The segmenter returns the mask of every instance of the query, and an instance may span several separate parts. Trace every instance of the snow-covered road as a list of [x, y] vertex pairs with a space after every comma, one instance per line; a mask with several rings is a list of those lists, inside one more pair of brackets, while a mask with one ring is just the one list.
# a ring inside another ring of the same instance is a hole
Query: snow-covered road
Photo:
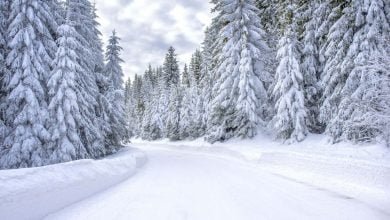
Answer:
[[172, 220], [181, 219], [208, 220], [221, 220], [298, 219], [390, 219], [389, 214], [349, 197], [271, 174], [261, 170], [255, 165], [237, 160], [199, 153], [176, 150], [153, 149], [145, 149], [148, 156], [148, 162], [142, 170], [135, 176], [105, 191], [48, 216], [47, 219], [123, 219], [146, 220]]

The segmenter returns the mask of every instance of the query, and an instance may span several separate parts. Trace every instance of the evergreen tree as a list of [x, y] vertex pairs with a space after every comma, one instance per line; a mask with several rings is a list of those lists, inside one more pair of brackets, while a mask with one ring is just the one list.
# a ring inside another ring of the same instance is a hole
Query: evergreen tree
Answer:
[[368, 141], [380, 135], [383, 135], [388, 125], [390, 115], [388, 111], [390, 100], [388, 96], [390, 89], [390, 74], [389, 76], [390, 56], [388, 46], [390, 42], [390, 23], [386, 16], [385, 1], [381, 0], [376, 0], [366, 1], [357, 0], [353, 2], [353, 10], [356, 16], [352, 19], [355, 32], [346, 55], [347, 59], [345, 59], [341, 65], [340, 69], [346, 71], [345, 78], [346, 76], [345, 85], [340, 92], [339, 96], [341, 99], [337, 114], [329, 123], [328, 130], [334, 141], [346, 140], [361, 141]]
[[125, 110], [126, 120], [128, 124], [128, 131], [127, 136], [129, 137], [133, 137], [134, 133], [134, 121], [132, 117], [134, 99], [133, 101], [132, 96], [132, 83], [130, 78], [129, 77], [125, 84]]
[[341, 1], [332, 6], [332, 11], [327, 19], [327, 23], [331, 23], [327, 37], [320, 51], [324, 67], [322, 71], [321, 78], [322, 96], [320, 110], [320, 121], [323, 123], [328, 124], [336, 115], [338, 111], [341, 98], [341, 91], [344, 87], [347, 76], [351, 68], [351, 57], [347, 57], [347, 53], [353, 37], [353, 23], [354, 21], [352, 3], [351, 1]]
[[286, 18], [287, 25], [285, 34], [280, 41], [280, 44], [278, 52], [278, 58], [280, 61], [276, 73], [276, 85], [273, 94], [277, 100], [275, 108], [276, 108], [276, 114], [274, 119], [275, 123], [276, 137], [292, 142], [297, 141], [303, 141], [308, 133], [306, 123], [307, 111], [305, 107], [304, 89], [303, 75], [299, 63], [300, 57], [296, 32], [296, 24], [293, 16], [294, 12], [293, 6], [289, 6]]
[[[97, 76], [94, 71], [96, 67], [96, 59], [93, 59], [96, 45], [94, 44], [97, 38], [93, 20], [92, 5], [88, 0], [67, 0], [66, 3], [67, 10], [70, 10], [69, 19], [73, 23], [82, 47], [77, 48], [76, 53], [79, 54], [79, 58], [78, 62], [83, 70], [78, 72], [76, 76], [76, 79], [78, 83], [76, 92], [77, 92], [80, 98], [78, 99], [81, 118], [78, 130], [83, 144], [86, 148], [92, 158], [97, 158], [102, 156], [106, 153], [104, 146], [104, 132], [102, 131], [102, 127], [107, 127], [107, 125], [101, 125], [106, 120], [102, 120], [98, 115], [97, 109], [102, 108], [103, 103], [99, 104], [99, 102], [106, 102], [100, 95], [97, 80]], [[104, 114], [104, 110], [101, 110], [101, 114]]]
[[5, 111], [6, 107], [5, 105], [5, 100], [7, 96], [7, 91], [5, 86], [8, 84], [10, 76], [10, 72], [6, 64], [6, 59], [8, 52], [7, 42], [6, 40], [8, 24], [7, 20], [9, 16], [8, 14], [9, 10], [9, 1], [0, 1], [0, 141], [2, 144], [8, 132], [8, 127], [5, 122], [6, 120], [5, 115]]
[[13, 70], [12, 77], [6, 86], [8, 95], [5, 101], [6, 111], [6, 117], [13, 129], [2, 144], [0, 152], [0, 167], [7, 168], [14, 168], [45, 165], [46, 152], [43, 146], [50, 138], [49, 133], [45, 127], [48, 119], [46, 85], [45, 81], [49, 76], [52, 59], [51, 55], [56, 45], [49, 29], [55, 26], [53, 16], [50, 12], [49, 7], [44, 1], [30, 0], [24, 1], [12, 1], [10, 11], [10, 22], [8, 30], [8, 46], [10, 49], [7, 59], [7, 64]]
[[177, 56], [173, 47], [170, 47], [166, 56], [165, 61], [163, 67], [163, 78], [165, 85], [166, 88], [171, 88], [169, 87], [174, 86], [178, 85], [180, 77], [179, 67], [178, 65]]
[[77, 130], [78, 126], [77, 125], [81, 117], [77, 100], [78, 99], [76, 91], [76, 77], [77, 71], [81, 71], [81, 67], [77, 63], [78, 56], [74, 50], [82, 45], [76, 39], [77, 34], [68, 19], [65, 24], [60, 26], [58, 30], [59, 37], [58, 42], [59, 47], [55, 58], [53, 64], [54, 69], [48, 82], [49, 95], [50, 101], [48, 109], [50, 117], [52, 120], [49, 129], [52, 139], [48, 147], [50, 163], [60, 163], [82, 158], [87, 158], [88, 154], [81, 141]]
[[202, 56], [201, 52], [199, 50], [195, 50], [197, 51], [192, 55], [190, 66], [190, 70], [195, 81], [197, 87], [200, 82], [201, 78], [201, 72]]
[[170, 139], [171, 141], [175, 141], [180, 140], [180, 123], [179, 125], [181, 118], [180, 119], [181, 98], [180, 89], [178, 85], [172, 85], [170, 88], [170, 95], [169, 99], [168, 108], [169, 113], [167, 118], [166, 127], [166, 137]]
[[107, 63], [105, 67], [105, 73], [110, 83], [106, 96], [109, 103], [109, 118], [111, 130], [105, 140], [108, 145], [108, 151], [111, 152], [115, 151], [127, 137], [127, 124], [125, 120], [125, 108], [124, 106], [125, 102], [124, 98], [123, 79], [123, 73], [122, 69], [120, 65], [123, 61], [119, 56], [122, 49], [119, 45], [119, 38], [114, 30], [111, 37], [110, 37], [106, 52], [106, 57]]
[[267, 85], [270, 81], [271, 77], [265, 67], [269, 49], [264, 38], [264, 32], [260, 24], [259, 12], [255, 5], [253, 0], [230, 0], [228, 1], [218, 2], [218, 8], [220, 15], [221, 22], [226, 24], [221, 30], [219, 34], [219, 42], [223, 45], [221, 53], [218, 57], [221, 61], [217, 68], [216, 75], [217, 82], [214, 86], [214, 92], [215, 96], [212, 102], [212, 107], [211, 120], [212, 126], [209, 138], [211, 142], [228, 139], [232, 137], [242, 137], [240, 138], [252, 137], [256, 134], [258, 126], [266, 117], [268, 107], [269, 109], [267, 90]]
[[179, 105], [180, 99], [179, 90], [180, 75], [177, 57], [174, 47], [170, 47], [164, 61], [162, 74], [161, 79], [162, 86], [160, 91], [162, 94], [161, 101], [166, 104], [161, 105], [162, 122], [165, 126], [164, 130], [165, 134], [164, 136], [169, 138], [172, 137], [172, 139], [179, 139], [172, 136], [180, 134], [175, 132], [178, 128], [179, 110], [180, 112]]
[[303, 76], [304, 81], [304, 89], [305, 105], [308, 110], [307, 115], [308, 119], [307, 120], [309, 129], [313, 132], [317, 133], [321, 133], [323, 130], [321, 126], [318, 121], [319, 109], [319, 105], [318, 101], [320, 97], [320, 89], [318, 83], [318, 78], [320, 70], [319, 54], [318, 45], [317, 39], [315, 35], [318, 27], [317, 21], [318, 19], [315, 15], [315, 10], [317, 7], [316, 1], [303, 1], [302, 9], [303, 19], [303, 28], [304, 30], [302, 35], [303, 39], [302, 40], [303, 45], [302, 56], [302, 63], [301, 68]]
[[190, 71], [188, 78], [189, 86], [183, 85], [185, 86], [182, 90], [183, 97], [182, 98], [182, 102], [180, 110], [180, 139], [192, 138], [191, 139], [198, 137], [197, 130], [195, 119], [197, 118], [196, 104], [197, 96], [198, 96], [197, 91], [197, 85], [195, 76], [193, 71]]
[[190, 87], [189, 74], [187, 64], [185, 64], [182, 75], [182, 86], [186, 88]]

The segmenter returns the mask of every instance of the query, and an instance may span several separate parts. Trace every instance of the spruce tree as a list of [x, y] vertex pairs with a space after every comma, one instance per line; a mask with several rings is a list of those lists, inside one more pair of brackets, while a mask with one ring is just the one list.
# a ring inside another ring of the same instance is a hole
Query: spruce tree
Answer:
[[106, 144], [108, 144], [107, 148], [108, 152], [112, 152], [116, 150], [120, 147], [122, 142], [127, 138], [127, 123], [125, 119], [125, 105], [123, 83], [123, 73], [122, 69], [120, 65], [123, 61], [120, 57], [120, 52], [122, 49], [119, 45], [120, 38], [117, 36], [114, 30], [110, 39], [106, 51], [106, 57], [107, 63], [104, 71], [107, 78], [110, 84], [108, 90], [106, 94], [107, 99], [109, 102], [109, 120], [111, 129], [105, 140]]
[[323, 123], [328, 125], [331, 120], [335, 117], [339, 109], [341, 97], [341, 91], [343, 88], [349, 72], [351, 68], [351, 57], [347, 57], [348, 49], [352, 41], [353, 35], [354, 10], [353, 10], [351, 1], [337, 1], [337, 4], [332, 5], [332, 10], [327, 19], [327, 23], [331, 24], [328, 32], [326, 35], [327, 37], [320, 51], [322, 58], [323, 68], [320, 81], [322, 92], [320, 111], [320, 121]]
[[6, 86], [8, 95], [5, 101], [6, 111], [6, 117], [13, 129], [2, 144], [0, 152], [0, 167], [5, 168], [13, 168], [37, 166], [44, 165], [47, 152], [44, 150], [44, 144], [49, 141], [50, 137], [49, 133], [45, 127], [48, 119], [47, 106], [46, 81], [49, 76], [52, 59], [52, 55], [56, 44], [51, 33], [50, 28], [55, 26], [53, 16], [50, 12], [49, 7], [45, 1], [31, 0], [23, 1], [12, 1], [10, 11], [10, 24], [7, 32], [9, 52], [7, 59], [7, 65], [12, 71], [12, 77]]
[[267, 85], [271, 80], [271, 76], [266, 70], [267, 57], [269, 50], [268, 46], [266, 45], [265, 34], [260, 24], [259, 12], [255, 5], [253, 0], [231, 0], [227, 1], [218, 1], [217, 8], [220, 14], [218, 17], [221, 23], [225, 24], [219, 34], [218, 40], [222, 47], [221, 53], [218, 56], [220, 60], [215, 73], [216, 81], [213, 91], [215, 95], [212, 102], [211, 123], [210, 135], [208, 139], [212, 142], [220, 140], [224, 140], [234, 137], [249, 138], [255, 136], [259, 125], [265, 120], [269, 106], [267, 91]]
[[[97, 158], [102, 156], [106, 153], [104, 146], [104, 132], [102, 131], [103, 123], [101, 119], [98, 115], [97, 109], [101, 108], [103, 104], [99, 104], [99, 88], [97, 82], [97, 76], [95, 73], [96, 63], [96, 59], [90, 59], [94, 58], [96, 50], [93, 49], [97, 46], [93, 44], [97, 38], [93, 20], [92, 5], [88, 0], [66, 0], [66, 6], [70, 12], [69, 19], [73, 23], [82, 47], [77, 48], [76, 53], [79, 54], [79, 58], [78, 62], [83, 70], [78, 72], [76, 76], [76, 79], [78, 83], [76, 92], [79, 94], [80, 99], [78, 99], [81, 118], [78, 130], [83, 144], [87, 149], [92, 158]], [[100, 102], [104, 102], [105, 100], [101, 98]], [[105, 110], [101, 110], [101, 114], [103, 114]]]
[[390, 22], [386, 17], [385, 1], [381, 0], [373, 0], [366, 2], [359, 0], [353, 1], [353, 10], [355, 14], [353, 22], [355, 32], [346, 55], [347, 59], [344, 60], [340, 68], [348, 73], [345, 74], [345, 85], [341, 90], [339, 95], [341, 99], [337, 114], [329, 123], [328, 130], [334, 141], [346, 140], [361, 141], [369, 141], [378, 136], [382, 135], [386, 135], [384, 131], [388, 128], [389, 118], [390, 115], [388, 111], [390, 100], [388, 96], [390, 89], [390, 75], [389, 77], [390, 55], [388, 47], [390, 40]]
[[0, 142], [3, 143], [6, 136], [8, 132], [8, 126], [6, 125], [5, 108], [6, 110], [5, 102], [7, 95], [7, 91], [5, 86], [8, 84], [10, 76], [9, 68], [7, 68], [6, 59], [8, 52], [8, 48], [6, 39], [7, 33], [8, 24], [9, 2], [7, 1], [0, 1]]
[[161, 79], [162, 86], [160, 91], [162, 94], [161, 101], [166, 104], [161, 105], [162, 120], [165, 127], [164, 129], [165, 137], [170, 137], [173, 139], [179, 139], [174, 135], [180, 135], [175, 131], [178, 130], [178, 125], [180, 106], [180, 94], [179, 88], [180, 76], [179, 67], [177, 59], [177, 55], [174, 48], [170, 47], [167, 52], [163, 66], [163, 69]]
[[277, 138], [289, 141], [287, 142], [303, 141], [308, 133], [306, 124], [307, 112], [305, 105], [303, 75], [300, 66], [300, 54], [296, 31], [296, 25], [294, 17], [294, 6], [289, 6], [285, 19], [287, 24], [285, 33], [280, 42], [278, 53], [279, 64], [276, 71], [276, 84], [274, 88], [273, 94], [276, 99], [276, 114], [274, 118], [274, 125]]
[[182, 74], [181, 79], [182, 79], [182, 83], [181, 83], [184, 88], [188, 88], [190, 87], [189, 74], [187, 64], [185, 64]]
[[76, 80], [77, 71], [82, 71], [77, 62], [78, 56], [75, 51], [75, 49], [81, 46], [76, 37], [77, 35], [75, 30], [71, 25], [68, 19], [66, 23], [58, 28], [58, 33], [59, 37], [58, 42], [59, 46], [53, 64], [54, 69], [48, 82], [49, 96], [49, 106], [48, 108], [50, 117], [52, 120], [49, 129], [52, 139], [48, 146], [50, 163], [56, 163], [65, 162], [77, 159], [87, 158], [88, 154], [80, 139], [77, 129], [78, 129], [78, 123], [81, 118], [77, 101], [78, 97], [76, 90], [77, 83]]

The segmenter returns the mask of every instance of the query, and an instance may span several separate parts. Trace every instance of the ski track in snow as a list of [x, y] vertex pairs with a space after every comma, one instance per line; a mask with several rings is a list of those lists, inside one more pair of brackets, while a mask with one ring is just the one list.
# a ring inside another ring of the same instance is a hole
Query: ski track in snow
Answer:
[[135, 176], [107, 190], [68, 207], [58, 212], [47, 216], [46, 219], [52, 220], [65, 219], [123, 219], [146, 220], [219, 220], [300, 219], [365, 219], [369, 220], [378, 219], [390, 219], [390, 214], [353, 198], [287, 178], [266, 172], [254, 164], [212, 155], [194, 153], [178, 150], [170, 150], [147, 148], [145, 150], [148, 156], [148, 162], [142, 170]]

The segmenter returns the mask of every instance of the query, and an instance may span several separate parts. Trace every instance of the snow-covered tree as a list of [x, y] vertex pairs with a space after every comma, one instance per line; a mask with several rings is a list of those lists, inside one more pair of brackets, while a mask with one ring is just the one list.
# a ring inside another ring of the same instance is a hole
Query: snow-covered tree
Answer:
[[5, 105], [5, 100], [7, 96], [7, 91], [5, 85], [7, 85], [10, 77], [10, 72], [8, 68], [7, 69], [6, 59], [8, 52], [7, 39], [6, 41], [7, 34], [8, 22], [7, 22], [9, 14], [9, 3], [11, 2], [5, 1], [0, 1], [0, 141], [2, 144], [8, 132], [8, 129], [5, 123], [5, 111], [6, 107]]
[[296, 26], [294, 16], [293, 6], [290, 6], [286, 14], [285, 19], [287, 24], [285, 33], [280, 42], [278, 53], [279, 64], [276, 71], [276, 84], [274, 88], [273, 94], [276, 99], [276, 114], [274, 120], [274, 125], [277, 137], [291, 142], [304, 140], [308, 132], [306, 123], [307, 113], [307, 109], [305, 108], [304, 87], [304, 81], [302, 72], [300, 66], [300, 54], [296, 31]]
[[192, 56], [190, 64], [190, 70], [194, 79], [196, 84], [194, 85], [198, 86], [200, 82], [201, 78], [201, 71], [202, 59], [202, 55], [201, 51], [197, 50], [196, 50], [194, 54]]
[[180, 123], [179, 125], [181, 118], [180, 119], [181, 98], [180, 89], [178, 85], [172, 85], [170, 88], [170, 95], [169, 99], [168, 108], [169, 113], [167, 117], [166, 128], [166, 137], [170, 139], [172, 141], [180, 140]]
[[182, 90], [182, 101], [180, 111], [180, 120], [179, 124], [180, 128], [180, 139], [192, 138], [191, 139], [198, 137], [197, 122], [196, 123], [197, 114], [196, 103], [198, 95], [197, 90], [197, 84], [195, 76], [193, 71], [190, 71], [188, 78], [189, 85], [183, 85], [185, 86]]
[[318, 119], [319, 111], [318, 107], [319, 105], [318, 101], [320, 97], [320, 91], [318, 83], [318, 78], [320, 71], [319, 53], [318, 46], [318, 42], [316, 36], [316, 30], [319, 26], [317, 17], [314, 13], [317, 7], [316, 1], [304, 1], [301, 10], [303, 10], [301, 17], [303, 21], [303, 27], [302, 42], [303, 46], [302, 53], [302, 61], [301, 68], [303, 76], [304, 81], [304, 89], [305, 105], [307, 109], [307, 116], [308, 128], [313, 132], [317, 133], [322, 132], [322, 126], [319, 124]]
[[347, 57], [348, 49], [352, 41], [353, 35], [354, 10], [351, 1], [337, 1], [337, 4], [333, 6], [332, 10], [327, 19], [326, 23], [330, 23], [329, 31], [326, 35], [326, 39], [321, 49], [321, 60], [324, 65], [321, 76], [321, 80], [322, 94], [320, 110], [320, 121], [323, 123], [328, 124], [336, 115], [338, 111], [341, 98], [341, 91], [345, 84], [346, 79], [351, 68], [352, 62], [351, 57]]
[[346, 139], [356, 141], [369, 141], [378, 136], [383, 134], [388, 127], [390, 114], [387, 110], [390, 102], [389, 96], [390, 86], [390, 55], [388, 47], [390, 40], [390, 22], [386, 17], [385, 1], [381, 0], [371, 0], [369, 1], [357, 0], [353, 2], [353, 9], [355, 16], [351, 19], [356, 31], [353, 36], [352, 41], [347, 51], [346, 58], [340, 66], [340, 70], [345, 71], [345, 84], [339, 93], [340, 103], [337, 114], [329, 123], [328, 130], [334, 141], [338, 141]]
[[182, 75], [181, 74], [181, 79], [182, 83], [181, 81], [182, 86], [187, 88], [190, 87], [190, 81], [188, 69], [187, 64], [185, 64]]
[[31, 0], [17, 1], [12, 1], [10, 11], [10, 22], [8, 30], [8, 46], [10, 49], [7, 59], [7, 63], [12, 71], [12, 77], [6, 86], [8, 95], [5, 101], [6, 111], [6, 117], [13, 129], [2, 144], [0, 152], [0, 167], [7, 168], [12, 168], [38, 166], [45, 164], [45, 160], [46, 152], [43, 146], [51, 138], [45, 126], [48, 118], [47, 107], [46, 80], [49, 76], [52, 57], [56, 44], [51, 33], [50, 28], [55, 27], [56, 25], [48, 6], [45, 1]]
[[82, 70], [77, 62], [78, 56], [75, 51], [75, 49], [81, 46], [77, 39], [77, 34], [68, 19], [66, 23], [58, 28], [58, 33], [59, 37], [58, 42], [59, 47], [55, 58], [53, 64], [54, 69], [48, 82], [49, 96], [49, 106], [48, 108], [51, 121], [49, 128], [51, 135], [51, 141], [47, 147], [50, 163], [57, 163], [69, 161], [82, 158], [88, 158], [88, 153], [81, 142], [78, 131], [78, 123], [81, 117], [77, 100], [78, 100], [76, 89], [77, 84], [76, 79], [77, 72]]
[[180, 102], [179, 98], [180, 94], [179, 89], [180, 76], [179, 67], [177, 59], [177, 55], [174, 48], [170, 47], [167, 52], [163, 66], [163, 70], [161, 74], [161, 84], [162, 82], [160, 93], [161, 91], [161, 101], [166, 104], [161, 106], [161, 111], [163, 124], [166, 126], [164, 130], [165, 134], [164, 136], [168, 137], [169, 136], [174, 138], [172, 139], [178, 139], [173, 136], [178, 125], [175, 122], [179, 119], [178, 114], [180, 110], [179, 102]]
[[166, 88], [170, 88], [171, 86], [175, 86], [179, 84], [180, 80], [180, 75], [178, 63], [177, 59], [177, 55], [174, 48], [170, 47], [167, 54], [166, 55], [163, 67], [163, 78], [165, 85]]
[[107, 63], [104, 71], [107, 78], [110, 84], [107, 91], [106, 96], [109, 103], [109, 120], [111, 128], [109, 134], [107, 134], [105, 142], [108, 144], [109, 152], [111, 152], [120, 147], [122, 141], [124, 141], [127, 137], [127, 123], [125, 119], [125, 105], [123, 83], [123, 73], [122, 69], [120, 65], [123, 61], [120, 57], [120, 52], [122, 49], [119, 45], [120, 38], [117, 36], [114, 30], [110, 39], [106, 51], [106, 57]]
[[271, 80], [271, 76], [266, 70], [266, 62], [269, 50], [264, 37], [265, 33], [262, 29], [260, 19], [258, 15], [259, 12], [255, 5], [253, 0], [229, 0], [227, 1], [216, 1], [219, 14], [220, 23], [225, 24], [219, 34], [218, 40], [222, 47], [221, 53], [218, 56], [220, 61], [217, 67], [215, 76], [217, 80], [213, 90], [215, 96], [212, 101], [211, 124], [210, 133], [208, 138], [211, 142], [228, 139], [232, 137], [238, 137], [247, 138], [256, 135], [258, 127], [265, 120], [268, 107], [269, 109], [267, 90], [267, 85]]
[[[66, 3], [67, 10], [70, 12], [69, 19], [73, 24], [75, 29], [78, 34], [80, 42], [82, 46], [77, 48], [76, 52], [79, 56], [78, 62], [83, 70], [77, 73], [76, 78], [78, 84], [77, 89], [80, 114], [82, 115], [78, 130], [83, 144], [87, 149], [91, 157], [96, 158], [103, 156], [106, 152], [104, 146], [104, 135], [102, 131], [102, 123], [105, 121], [98, 117], [97, 109], [102, 108], [101, 104], [99, 105], [98, 101], [100, 93], [97, 83], [97, 75], [95, 74], [96, 62], [94, 53], [97, 50], [94, 50], [97, 37], [93, 20], [92, 5], [88, 0], [67, 0]], [[100, 113], [103, 114], [103, 109]], [[99, 100], [102, 102], [105, 100]]]

